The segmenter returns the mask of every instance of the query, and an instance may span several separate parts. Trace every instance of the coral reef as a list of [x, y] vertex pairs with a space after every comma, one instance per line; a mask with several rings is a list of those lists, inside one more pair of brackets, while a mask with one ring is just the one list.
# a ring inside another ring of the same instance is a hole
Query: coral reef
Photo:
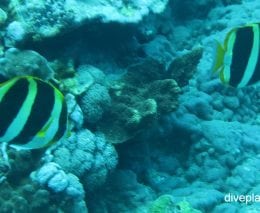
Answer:
[[[259, 152], [260, 129], [256, 115], [258, 112], [252, 114], [252, 117], [247, 115], [246, 120], [238, 122], [236, 119], [240, 120], [239, 101], [233, 96], [229, 96], [226, 105], [222, 105], [221, 109], [226, 109], [227, 105], [232, 106], [233, 110], [231, 119], [226, 120], [225, 114], [219, 114], [212, 105], [217, 100], [208, 95], [210, 91], [221, 91], [221, 85], [214, 80], [205, 82], [205, 78], [202, 84], [213, 85], [218, 85], [217, 89], [207, 90], [207, 93], [202, 92], [195, 89], [193, 83], [183, 90], [185, 91], [180, 97], [180, 105], [178, 109], [157, 126], [149, 134], [148, 139], [146, 134], [142, 141], [149, 141], [143, 149], [140, 141], [136, 141], [136, 146], [134, 143], [126, 144], [120, 148], [120, 157], [122, 162], [127, 162], [125, 166], [130, 167], [154, 189], [160, 193], [169, 193], [173, 196], [175, 203], [185, 198], [193, 207], [207, 212], [212, 210], [216, 206], [216, 211], [223, 208], [237, 209], [236, 205], [222, 205], [223, 195], [231, 191], [240, 194], [247, 194], [252, 189], [252, 193], [258, 189], [259, 183], [259, 179], [257, 175], [259, 168], [258, 164], [259, 160], [258, 152]], [[248, 104], [244, 109], [258, 109], [258, 105], [254, 104], [255, 99], [250, 95], [258, 92], [257, 88], [251, 87], [249, 92], [247, 89], [243, 91], [243, 99], [249, 100], [250, 106]], [[218, 100], [226, 97], [222, 92]], [[210, 87], [205, 87], [201, 85], [201, 88], [212, 88]], [[229, 95], [233, 93], [231, 88]]]
[[7, 26], [6, 30], [6, 34], [4, 38], [5, 45], [8, 47], [13, 47], [20, 42], [21, 42], [26, 39], [26, 32], [23, 26], [20, 22], [16, 21], [13, 21]]
[[0, 193], [1, 194], [0, 203], [1, 212], [5, 213], [12, 212], [45, 212], [49, 213], [54, 212], [60, 207], [57, 206], [53, 203], [51, 203], [51, 196], [49, 192], [47, 190], [39, 188], [38, 186], [31, 183], [25, 183], [21, 186], [17, 188], [12, 187], [7, 183], [9, 182], [3, 182], [5, 183], [1, 183], [0, 188], [1, 188]]
[[182, 20], [195, 18], [199, 18], [201, 19], [206, 18], [211, 11], [211, 10], [215, 9], [217, 5], [221, 5], [221, 4], [225, 5], [241, 4], [243, 0], [210, 0], [206, 1], [202, 0], [198, 0], [191, 3], [190, 1], [186, 0], [178, 0], [173, 3], [171, 3], [173, 8], [174, 13], [176, 18]]
[[[69, 105], [69, 112], [71, 119], [75, 121], [73, 125], [81, 126], [83, 122], [81, 117], [84, 117], [85, 123], [91, 124], [95, 124], [101, 119], [104, 112], [109, 108], [111, 104], [111, 99], [107, 87], [106, 78], [104, 73], [99, 69], [93, 66], [89, 65], [81, 65], [73, 72], [71, 72], [71, 77], [61, 79], [59, 83], [60, 89], [66, 93], [68, 93], [67, 98]], [[73, 110], [75, 114], [71, 114]]]
[[46, 80], [54, 78], [67, 100], [70, 131], [67, 137], [47, 149], [28, 151], [17, 151], [8, 148], [9, 164], [0, 157], [0, 212], [88, 212], [166, 212], [211, 212], [215, 213], [228, 212], [259, 212], [259, 203], [225, 202], [224, 198], [229, 193], [245, 195], [259, 195], [260, 147], [260, 101], [259, 85], [238, 89], [223, 86], [217, 76], [211, 73], [211, 69], [215, 40], [223, 41], [228, 30], [246, 23], [259, 22], [260, 7], [259, 0], [202, 0], [190, 1], [144, 0], [140, 1], [132, 0], [86, 0], [39, 0], [1, 0], [0, 5], [0, 77], [9, 78], [21, 75], [34, 75]]
[[69, 138], [65, 140], [57, 147], [53, 151], [53, 162], [57, 163], [65, 172], [74, 174], [80, 179], [84, 186], [86, 190], [90, 191], [104, 184], [109, 173], [116, 167], [117, 163], [117, 154], [113, 146], [107, 142], [102, 135], [95, 135], [86, 129], [76, 133], [72, 133], [72, 134]]
[[88, 90], [93, 84], [97, 84], [104, 85], [105, 83], [105, 76], [103, 72], [99, 69], [93, 66], [85, 64], [80, 66], [75, 70], [74, 70], [70, 73], [71, 77], [63, 78], [61, 79], [60, 83], [60, 87], [64, 92], [68, 92], [76, 96], [80, 96], [80, 95]]
[[2, 25], [6, 22], [7, 18], [7, 15], [5, 11], [1, 8], [0, 9], [0, 25]]
[[[174, 48], [170, 42], [166, 37], [162, 35], [158, 35], [156, 36], [154, 35], [154, 39], [152, 39], [149, 37], [153, 37], [153, 36], [148, 34], [148, 32], [145, 32], [141, 31], [140, 33], [141, 35], [137, 36], [141, 43], [143, 39], [144, 40], [147, 40], [150, 42], [145, 42], [145, 43], [140, 46], [142, 47], [140, 47], [143, 53], [146, 57], [151, 58], [160, 62], [161, 63], [166, 65], [166, 66], [171, 62], [175, 55], [175, 51]], [[142, 30], [143, 28], [139, 29]], [[150, 39], [152, 40], [150, 41], [149, 41]]]
[[176, 209], [174, 209], [174, 204], [173, 197], [170, 195], [162, 195], [154, 201], [151, 206], [149, 210], [149, 213], [160, 213], [167, 212], [172, 213], [176, 212]]
[[186, 85], [188, 85], [188, 81], [193, 77], [197, 69], [197, 66], [196, 66], [201, 58], [202, 57], [203, 49], [202, 47], [195, 47], [193, 50], [185, 54], [181, 57], [178, 57], [173, 60], [169, 65], [167, 72], [168, 74], [169, 72], [169, 78], [171, 78], [175, 79], [178, 83], [179, 86], [182, 87]]
[[10, 169], [10, 166], [4, 159], [0, 158], [0, 184], [6, 180], [6, 176]]
[[[150, 187], [143, 184], [139, 182], [135, 173], [130, 170], [116, 170], [109, 178], [106, 183], [103, 187], [101, 191], [96, 191], [96, 194], [90, 194], [87, 198], [89, 202], [89, 211], [100, 212], [108, 211], [109, 212], [147, 212], [149, 207], [149, 203], [155, 199], [155, 193]], [[100, 199], [101, 196], [105, 199]]]
[[87, 208], [85, 203], [84, 200], [85, 193], [83, 187], [76, 176], [70, 173], [66, 174], [63, 170], [61, 170], [60, 166], [54, 163], [46, 163], [38, 170], [32, 173], [31, 176], [32, 180], [56, 194], [59, 194], [62, 198], [62, 199], [67, 201], [66, 207], [67, 205], [67, 211], [78, 212], [87, 212]]
[[70, 120], [70, 127], [72, 131], [74, 128], [78, 130], [82, 128], [84, 121], [83, 113], [80, 107], [77, 103], [76, 98], [75, 96], [69, 93], [65, 96], [65, 97], [67, 104], [68, 112], [68, 116]]
[[198, 210], [193, 208], [192, 207], [190, 203], [186, 201], [181, 201], [177, 203], [176, 202], [175, 207], [176, 211], [182, 213], [200, 213], [202, 212]]
[[105, 86], [98, 84], [94, 84], [84, 93], [80, 99], [80, 105], [83, 112], [85, 121], [88, 123], [96, 123], [102, 118], [103, 114], [111, 105], [111, 99], [108, 90]]
[[202, 212], [198, 210], [193, 208], [192, 207], [189, 202], [185, 201], [181, 201], [177, 203], [174, 203], [174, 197], [170, 195], [164, 194], [166, 195], [162, 195], [153, 202], [148, 212], [149, 213], [166, 213], [164, 212], [171, 213], [200, 213]]
[[126, 74], [124, 74], [120, 80], [111, 83], [110, 91], [111, 97], [111, 103], [112, 107], [104, 114], [103, 118], [98, 125], [99, 130], [103, 132], [111, 143], [121, 143], [135, 136], [155, 122], [160, 116], [174, 111], [178, 105], [178, 96], [181, 90], [179, 86], [179, 81], [181, 86], [185, 86], [188, 82], [189, 79], [196, 70], [196, 65], [198, 62], [202, 53], [201, 48], [198, 48], [176, 59], [171, 62], [168, 69], [165, 68], [163, 64], [153, 59], [148, 59], [138, 64], [133, 65], [129, 67]]
[[1, 75], [5, 77], [6, 78], [11, 78], [16, 76], [20, 76], [29, 75], [36, 76], [42, 79], [46, 80], [52, 78], [54, 74], [54, 72], [48, 64], [48, 61], [42, 56], [38, 53], [34, 51], [30, 50], [20, 50], [16, 48], [9, 48], [6, 52], [5, 50], [4, 56], [0, 59], [0, 63]]
[[[113, 143], [121, 143], [132, 137], [155, 121], [158, 114], [163, 113], [163, 106], [168, 105], [173, 111], [177, 106], [177, 99], [180, 89], [177, 84], [173, 79], [163, 79], [163, 72], [164, 70], [162, 65], [156, 61], [152, 60], [147, 60], [148, 61], [132, 66], [119, 82], [112, 83], [110, 91], [112, 101], [110, 110], [104, 115], [102, 120], [100, 121], [99, 130], [105, 133], [108, 140]], [[171, 100], [166, 98], [171, 97]]]
[[46, 190], [37, 184], [32, 182], [29, 178], [29, 174], [38, 166], [41, 156], [39, 152], [23, 151], [18, 152], [12, 149], [8, 149], [9, 161], [8, 166], [1, 158], [0, 171], [0, 211], [4, 213], [13, 212], [41, 212], [52, 213], [61, 210], [68, 209], [66, 205], [67, 201], [58, 202], [62, 200], [60, 199], [54, 198], [50, 191]]
[[10, 6], [15, 14], [18, 22], [20, 22], [27, 34], [32, 34], [34, 40], [40, 40], [44, 38], [54, 36], [60, 34], [65, 31], [69, 31], [89, 21], [98, 19], [104, 22], [117, 22], [126, 23], [137, 22], [141, 20], [143, 16], [144, 16], [151, 12], [158, 13], [162, 12], [167, 4], [168, 0], [163, 0], [157, 1], [153, 0], [137, 1], [112, 1], [108, 0], [90, 1], [71, 0], [69, 1], [62, 0], [56, 1], [51, 0], [43, 1], [37, 1], [37, 5], [35, 0], [28, 0], [21, 2], [17, 0], [11, 0]]
[[55, 1], [51, 0], [43, 1], [37, 1], [37, 5], [34, 0], [29, 0], [22, 2], [16, 0], [12, 0], [9, 7], [12, 9], [12, 13], [16, 15], [16, 20], [22, 27], [27, 34], [32, 34], [34, 40], [39, 40], [43, 37], [50, 37], [59, 34], [61, 30], [71, 25], [75, 19], [74, 15], [70, 9], [66, 7], [65, 2], [67, 2], [63, 0]]

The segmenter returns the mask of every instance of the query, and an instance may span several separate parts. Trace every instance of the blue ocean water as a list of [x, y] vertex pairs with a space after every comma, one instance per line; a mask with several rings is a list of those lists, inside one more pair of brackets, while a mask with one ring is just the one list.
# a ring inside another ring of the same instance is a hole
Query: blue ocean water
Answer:
[[[21, 147], [29, 141], [2, 140], [9, 123], [0, 119], [0, 141], [1, 145], [0, 166], [0, 213], [60, 212], [77, 213], [187, 213], [260, 212], [260, 89], [259, 84], [236, 88], [223, 84], [216, 73], [212, 73], [212, 67], [216, 58], [216, 41], [223, 44], [228, 32], [246, 24], [259, 23], [260, 5], [259, 0], [210, 0], [206, 1], [170, 0], [123, 1], [99, 0], [82, 1], [78, 0], [21, 1], [0, 1], [0, 79], [1, 83], [19, 76], [34, 76], [52, 85], [64, 95], [68, 116], [68, 130], [59, 141], [53, 135], [49, 146], [39, 149], [19, 150], [12, 148], [12, 144], [19, 143]], [[30, 116], [35, 116], [33, 127], [40, 127], [35, 133], [27, 130], [22, 133], [30, 138], [35, 136], [45, 138], [52, 134], [56, 134], [63, 123], [55, 122], [60, 112], [47, 115], [45, 108], [28, 108], [28, 115], [18, 115], [14, 109], [20, 109], [29, 93], [23, 94], [24, 90], [19, 91], [6, 89], [5, 84], [0, 84], [0, 114], [21, 121], [21, 132]], [[13, 98], [3, 98], [7, 92], [20, 101], [20, 106], [14, 106], [7, 110], [4, 106], [5, 102], [12, 103]], [[50, 100], [48, 92], [40, 94], [37, 89], [36, 96], [41, 100]], [[43, 106], [56, 109], [53, 101]], [[44, 128], [39, 126], [42, 120], [49, 121]], [[38, 99], [29, 99], [33, 103], [37, 103]], [[20, 131], [17, 135], [23, 137]], [[14, 131], [8, 135], [15, 135]]]

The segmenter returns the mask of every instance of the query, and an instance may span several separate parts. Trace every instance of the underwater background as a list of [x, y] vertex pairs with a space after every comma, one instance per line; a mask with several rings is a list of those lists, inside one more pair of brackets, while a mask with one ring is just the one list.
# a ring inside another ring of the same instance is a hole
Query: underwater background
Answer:
[[202, 212], [225, 213], [260, 213], [260, 85], [236, 88], [223, 85], [217, 75], [212, 74], [211, 70], [215, 55], [215, 40], [222, 42], [230, 29], [250, 23], [260, 23], [260, 0], [83, 0], [0, 0], [0, 73], [2, 81], [19, 76], [35, 76], [52, 83], [64, 94], [68, 106], [69, 134], [49, 147], [44, 149], [18, 151], [7, 146], [10, 167], [0, 156], [0, 213], [59, 212], [72, 213], [178, 213], [197, 213]]

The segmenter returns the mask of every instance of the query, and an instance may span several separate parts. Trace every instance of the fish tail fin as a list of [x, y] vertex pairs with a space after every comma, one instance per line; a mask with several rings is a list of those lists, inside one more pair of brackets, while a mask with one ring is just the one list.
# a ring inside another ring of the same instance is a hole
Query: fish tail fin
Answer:
[[215, 44], [216, 45], [215, 50], [214, 61], [213, 63], [212, 72], [215, 73], [219, 71], [219, 70], [223, 68], [223, 64], [225, 52], [225, 49], [216, 39]]

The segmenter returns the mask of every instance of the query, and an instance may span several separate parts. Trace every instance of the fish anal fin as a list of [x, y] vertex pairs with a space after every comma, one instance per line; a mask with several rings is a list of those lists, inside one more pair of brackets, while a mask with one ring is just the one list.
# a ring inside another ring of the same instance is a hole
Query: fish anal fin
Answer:
[[227, 84], [226, 80], [225, 79], [224, 72], [224, 68], [223, 66], [219, 72], [219, 77], [222, 83]]

